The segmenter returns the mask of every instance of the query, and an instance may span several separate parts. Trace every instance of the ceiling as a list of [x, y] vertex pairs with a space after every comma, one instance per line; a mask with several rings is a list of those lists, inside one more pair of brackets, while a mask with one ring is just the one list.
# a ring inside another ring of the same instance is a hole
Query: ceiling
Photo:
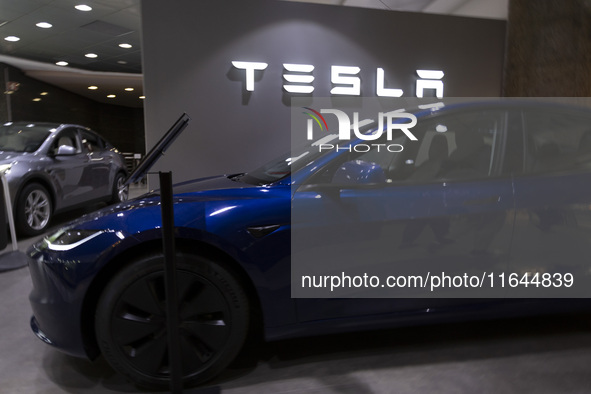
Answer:
[[[143, 107], [143, 99], [141, 55], [141, 27], [140, 0], [0, 0], [0, 61], [22, 69], [27, 75], [100, 102], [133, 107]], [[285, 0], [329, 5], [359, 7], [400, 11], [419, 12], [500, 19], [507, 19], [507, 0]], [[92, 11], [79, 11], [74, 7], [83, 3], [91, 7]], [[51, 28], [36, 27], [39, 22], [51, 23]], [[10, 35], [20, 38], [15, 42], [6, 40]], [[84, 55], [93, 53], [98, 56], [92, 59]], [[131, 48], [121, 48], [119, 44], [130, 44]], [[55, 65], [61, 61], [68, 62], [67, 66]], [[97, 90], [89, 90], [87, 86], [98, 86]], [[134, 88], [131, 92], [124, 89]]]
[[[100, 102], [142, 108], [143, 100], [139, 98], [143, 93], [141, 58], [141, 27], [140, 0], [0, 0], [0, 61], [20, 68], [29, 76], [63, 88]], [[86, 4], [92, 7], [92, 11], [79, 11], [74, 7], [80, 4]], [[52, 28], [40, 28], [35, 25], [40, 22], [51, 23]], [[20, 41], [12, 42], [4, 40], [8, 36], [20, 37]], [[69, 64], [64, 67], [57, 66], [55, 62], [64, 61]], [[132, 48], [122, 48], [118, 44], [129, 44]], [[89, 53], [97, 54], [96, 58], [85, 57]], [[97, 90], [89, 90], [87, 86], [98, 86]], [[127, 92], [125, 88], [134, 88]], [[116, 98], [107, 98], [113, 94]]]

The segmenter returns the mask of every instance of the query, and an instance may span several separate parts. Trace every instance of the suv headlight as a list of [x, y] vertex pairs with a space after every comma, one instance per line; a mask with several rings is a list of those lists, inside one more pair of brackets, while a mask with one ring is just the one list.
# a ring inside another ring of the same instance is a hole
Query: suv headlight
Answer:
[[14, 163], [8, 163], [6, 164], [0, 164], [0, 174], [5, 173], [7, 173], [11, 168]]

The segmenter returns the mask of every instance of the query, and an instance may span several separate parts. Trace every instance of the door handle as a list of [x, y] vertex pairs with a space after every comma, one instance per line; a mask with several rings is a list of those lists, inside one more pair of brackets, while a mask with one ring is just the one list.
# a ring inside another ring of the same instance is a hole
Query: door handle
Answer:
[[488, 197], [475, 199], [470, 199], [463, 202], [463, 205], [467, 206], [480, 205], [489, 205], [498, 203], [501, 199], [501, 196], [492, 196]]
[[94, 157], [92, 153], [87, 154], [87, 155], [90, 161], [95, 162], [99, 161], [103, 161], [104, 159], [104, 157]]

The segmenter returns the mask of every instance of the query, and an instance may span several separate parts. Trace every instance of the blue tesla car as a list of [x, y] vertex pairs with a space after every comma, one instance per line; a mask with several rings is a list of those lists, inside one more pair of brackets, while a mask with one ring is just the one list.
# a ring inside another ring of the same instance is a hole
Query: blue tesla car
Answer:
[[[372, 122], [358, 131], [373, 137], [339, 141], [329, 135], [250, 172], [205, 178], [174, 185], [174, 209], [179, 327], [183, 382], [189, 385], [207, 381], [227, 367], [256, 328], [269, 340], [435, 322], [573, 310], [587, 304], [554, 300], [561, 297], [588, 298], [591, 245], [591, 110], [564, 106], [500, 101], [450, 105], [438, 104], [404, 112], [417, 119], [412, 136], [380, 134]], [[156, 190], [130, 201], [113, 205], [73, 221], [30, 248], [27, 255], [34, 288], [30, 295], [33, 312], [31, 328], [41, 340], [71, 355], [93, 359], [102, 353], [113, 368], [142, 386], [167, 386], [171, 373], [168, 357], [160, 195]]]

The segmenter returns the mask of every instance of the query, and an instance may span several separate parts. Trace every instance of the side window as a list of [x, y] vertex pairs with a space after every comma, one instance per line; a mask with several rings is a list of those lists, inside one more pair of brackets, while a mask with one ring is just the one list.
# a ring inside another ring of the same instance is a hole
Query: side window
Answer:
[[76, 129], [72, 128], [68, 128], [61, 131], [57, 138], [52, 147], [52, 150], [56, 155], [60, 146], [66, 146], [75, 148], [78, 153], [80, 152], [80, 148], [78, 140], [77, 135]]
[[89, 153], [101, 151], [103, 149], [103, 145], [102, 140], [98, 136], [94, 134], [84, 130], [80, 130], [81, 141], [84, 151]]
[[591, 168], [591, 118], [567, 112], [532, 112], [525, 112], [526, 144], [526, 173], [556, 172]]
[[412, 141], [404, 136], [398, 141], [393, 141], [389, 143], [400, 143], [404, 148], [401, 152], [391, 153], [384, 149], [379, 153], [372, 151], [360, 155], [357, 159], [379, 164], [385, 172], [387, 182], [429, 182], [451, 180], [466, 180], [491, 177], [499, 173], [494, 154], [500, 150], [500, 139], [504, 116], [504, 111], [484, 111], [462, 112], [423, 120], [418, 123], [412, 131], [419, 141]]

